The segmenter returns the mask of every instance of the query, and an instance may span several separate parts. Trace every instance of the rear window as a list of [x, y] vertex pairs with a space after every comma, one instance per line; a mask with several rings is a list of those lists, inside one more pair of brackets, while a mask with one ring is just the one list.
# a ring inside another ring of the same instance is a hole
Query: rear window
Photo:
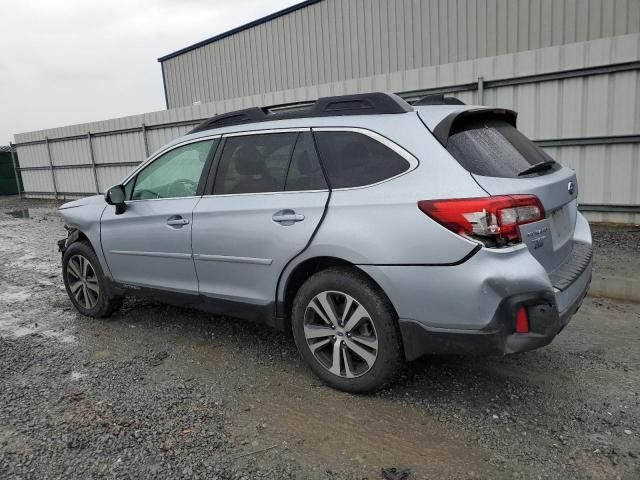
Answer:
[[[518, 178], [520, 173], [535, 164], [554, 160], [508, 122], [495, 117], [496, 116], [486, 116], [467, 119], [454, 125], [447, 142], [447, 150], [461, 165], [471, 173], [484, 176], [510, 178]], [[539, 172], [531, 175], [543, 175], [561, 168], [557, 164], [550, 169]]]
[[319, 132], [315, 133], [318, 150], [332, 188], [345, 188], [369, 185], [397, 176], [410, 168], [409, 162], [391, 149], [366, 135], [354, 132]]

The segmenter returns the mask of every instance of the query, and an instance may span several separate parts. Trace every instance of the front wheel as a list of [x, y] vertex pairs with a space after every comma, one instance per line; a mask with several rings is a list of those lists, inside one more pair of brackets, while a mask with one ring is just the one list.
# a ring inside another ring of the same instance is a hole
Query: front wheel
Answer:
[[292, 331], [298, 350], [317, 376], [334, 388], [354, 393], [362, 393], [376, 390], [393, 380], [403, 362], [402, 348], [394, 311], [384, 293], [363, 274], [356, 269], [340, 267], [318, 272], [306, 281], [296, 295], [292, 310]]
[[114, 311], [120, 307], [122, 301], [120, 297], [109, 295], [104, 275], [96, 255], [88, 242], [76, 242], [69, 246], [63, 256], [62, 264], [64, 284], [68, 295], [77, 310], [84, 315], [98, 318], [110, 316]]

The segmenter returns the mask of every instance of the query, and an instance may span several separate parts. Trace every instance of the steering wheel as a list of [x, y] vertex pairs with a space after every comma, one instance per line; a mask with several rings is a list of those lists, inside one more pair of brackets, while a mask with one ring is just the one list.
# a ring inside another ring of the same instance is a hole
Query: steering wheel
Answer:
[[198, 183], [190, 179], [179, 179], [171, 183], [168, 189], [168, 197], [172, 197], [191, 196], [196, 194]]

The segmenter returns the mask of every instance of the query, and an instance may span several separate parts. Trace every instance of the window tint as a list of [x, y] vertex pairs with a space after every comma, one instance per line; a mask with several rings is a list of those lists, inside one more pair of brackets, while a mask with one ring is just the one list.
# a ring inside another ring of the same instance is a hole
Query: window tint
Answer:
[[289, 168], [287, 177], [285, 190], [290, 191], [319, 190], [326, 189], [327, 185], [319, 161], [311, 132], [304, 132], [299, 135], [293, 154]]
[[[517, 178], [519, 173], [525, 170], [534, 164], [552, 160], [548, 155], [508, 122], [495, 117], [485, 115], [480, 118], [476, 117], [455, 126], [447, 142], [447, 149], [456, 160], [466, 169], [470, 172], [479, 175], [497, 177]], [[540, 172], [538, 174], [546, 174], [560, 167], [557, 164], [553, 169]]]
[[[134, 180], [131, 200], [184, 197], [196, 195], [197, 189], [207, 157], [213, 144], [218, 140], [212, 140], [201, 142], [193, 143], [174, 149], [159, 157], [138, 173]], [[126, 190], [130, 187], [128, 183]]]
[[379, 142], [363, 134], [352, 132], [316, 132], [316, 139], [320, 155], [332, 188], [341, 188], [362, 186], [376, 183], [395, 176], [407, 170], [410, 166], [409, 162], [395, 152]]
[[287, 133], [262, 134], [231, 137], [226, 139], [214, 185], [214, 194], [225, 194], [275, 192], [284, 190], [286, 176], [297, 136], [297, 132]]

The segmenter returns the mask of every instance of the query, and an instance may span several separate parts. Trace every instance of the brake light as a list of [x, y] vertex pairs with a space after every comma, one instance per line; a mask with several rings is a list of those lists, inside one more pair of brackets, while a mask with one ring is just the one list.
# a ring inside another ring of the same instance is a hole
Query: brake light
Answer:
[[516, 313], [515, 328], [515, 333], [529, 333], [529, 322], [528, 315], [527, 311], [525, 307], [519, 307]]
[[545, 219], [544, 209], [539, 199], [533, 195], [506, 195], [500, 196], [473, 198], [433, 200], [425, 200], [417, 202], [419, 209], [433, 219], [448, 229], [460, 235], [499, 239], [510, 242], [518, 242], [522, 241], [518, 226]]

